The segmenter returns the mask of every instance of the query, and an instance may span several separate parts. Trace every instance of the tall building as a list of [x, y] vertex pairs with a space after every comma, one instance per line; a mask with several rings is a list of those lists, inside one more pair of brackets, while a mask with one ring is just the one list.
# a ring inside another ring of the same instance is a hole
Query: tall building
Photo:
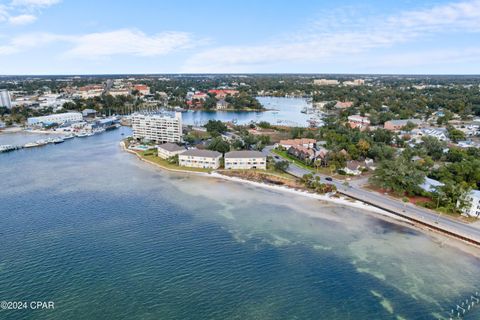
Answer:
[[132, 114], [132, 119], [133, 137], [136, 139], [142, 139], [159, 142], [171, 142], [173, 143], [182, 142], [182, 114], [176, 111], [174, 115], [160, 114], [151, 115], [137, 114]]
[[12, 108], [10, 95], [8, 91], [6, 90], [0, 90], [0, 107], [6, 107], [10, 109], [11, 108]]

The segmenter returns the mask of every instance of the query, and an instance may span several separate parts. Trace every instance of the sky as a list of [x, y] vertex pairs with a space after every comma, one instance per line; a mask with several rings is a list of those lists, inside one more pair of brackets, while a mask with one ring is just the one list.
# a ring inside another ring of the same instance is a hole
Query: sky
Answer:
[[103, 0], [0, 0], [0, 75], [98, 74], [191, 73], [336, 73], [379, 74], [480, 74], [480, 0], [432, 0], [428, 1], [398, 0], [329, 1], [319, 0], [247, 0], [237, 1], [137, 0], [133, 1]]

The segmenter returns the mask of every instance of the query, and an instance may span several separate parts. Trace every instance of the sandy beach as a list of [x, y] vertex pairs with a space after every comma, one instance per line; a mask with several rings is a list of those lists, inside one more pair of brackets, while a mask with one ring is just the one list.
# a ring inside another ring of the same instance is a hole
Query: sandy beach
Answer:
[[411, 224], [413, 224], [406, 219], [397, 216], [386, 211], [355, 200], [344, 198], [346, 197], [334, 197], [330, 194], [319, 194], [290, 188], [286, 187], [247, 180], [236, 177], [232, 177], [221, 174], [217, 172], [208, 173], [183, 170], [179, 169], [177, 170], [164, 167], [158, 164], [143, 158], [136, 152], [126, 148], [123, 141], [120, 144], [123, 150], [135, 155], [136, 155], [139, 160], [143, 161], [167, 171], [199, 175], [206, 177], [226, 180], [234, 182], [252, 185], [258, 187], [265, 188], [270, 190], [294, 194], [297, 195], [314, 199], [357, 208], [380, 214], [393, 219]]

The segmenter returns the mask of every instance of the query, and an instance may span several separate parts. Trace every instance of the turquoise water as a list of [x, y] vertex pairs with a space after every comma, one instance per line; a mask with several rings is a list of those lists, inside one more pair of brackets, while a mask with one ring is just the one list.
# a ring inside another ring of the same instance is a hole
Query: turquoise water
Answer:
[[310, 105], [306, 99], [300, 98], [268, 97], [257, 97], [260, 103], [270, 111], [260, 112], [211, 111], [191, 111], [182, 113], [182, 120], [184, 124], [195, 125], [202, 125], [209, 121], [207, 120], [235, 121], [239, 124], [247, 124], [253, 121], [254, 122], [266, 121], [275, 124], [290, 126], [298, 126], [303, 127], [308, 126], [307, 120], [313, 116], [301, 113], [301, 110]]
[[[55, 310], [0, 311], [0, 319], [6, 319], [436, 319], [480, 287], [480, 260], [409, 228], [393, 224], [359, 210], [210, 178], [163, 172], [122, 151], [118, 144], [126, 128], [82, 139], [73, 139], [61, 144], [0, 154], [0, 245], [0, 300], [42, 300], [55, 302]], [[479, 308], [467, 314], [466, 319], [479, 319]]]

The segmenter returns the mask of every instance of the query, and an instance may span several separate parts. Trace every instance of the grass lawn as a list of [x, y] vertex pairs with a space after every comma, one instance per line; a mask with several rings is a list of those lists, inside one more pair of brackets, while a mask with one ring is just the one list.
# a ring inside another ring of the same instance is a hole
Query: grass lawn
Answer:
[[267, 168], [267, 170], [255, 169], [235, 170], [228, 170], [222, 169], [218, 171], [229, 172], [237, 172], [241, 173], [248, 172], [253, 172], [263, 174], [280, 178], [294, 181], [297, 180], [297, 177], [293, 176], [290, 174], [286, 172], [275, 170], [275, 168]]
[[148, 151], [137, 152], [143, 158], [150, 161], [155, 163], [167, 169], [176, 170], [188, 171], [195, 172], [204, 172], [209, 173], [213, 170], [211, 169], [197, 168], [185, 167], [170, 163], [166, 160], [159, 158], [159, 157], [152, 154]]
[[316, 168], [312, 166], [307, 165], [296, 158], [288, 154], [287, 151], [283, 151], [275, 149], [272, 149], [272, 152], [291, 162], [292, 162], [300, 167], [310, 171], [313, 173], [316, 173], [330, 176], [340, 180], [345, 180], [350, 177], [346, 175], [341, 175], [336, 172], [332, 174], [331, 170], [327, 167], [320, 167]]
[[309, 166], [292, 156], [287, 153], [287, 151], [281, 151], [276, 149], [272, 149], [272, 152], [293, 163], [307, 170], [312, 171], [315, 169], [311, 166]]

